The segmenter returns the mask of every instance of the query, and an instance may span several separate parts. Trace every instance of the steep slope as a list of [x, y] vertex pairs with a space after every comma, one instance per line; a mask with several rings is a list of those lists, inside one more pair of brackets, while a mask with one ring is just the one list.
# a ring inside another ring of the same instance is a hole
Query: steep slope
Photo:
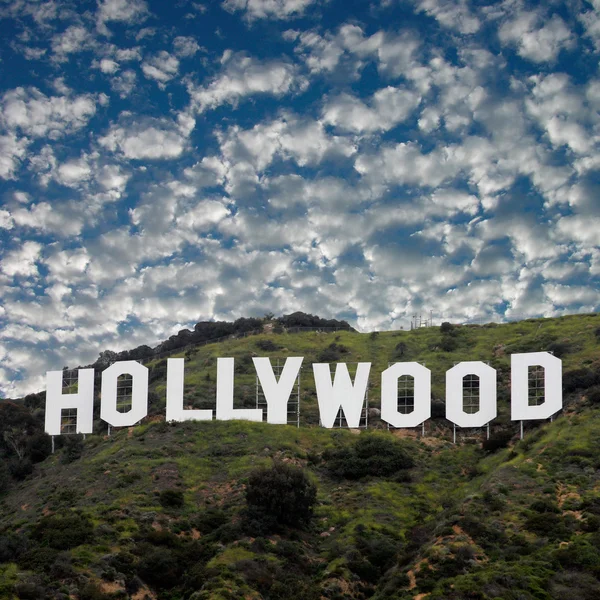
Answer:
[[[393, 360], [424, 361], [433, 373], [433, 394], [442, 410], [444, 371], [460, 360], [486, 360], [499, 371], [500, 416], [492, 425], [493, 444], [482, 445], [486, 432], [464, 431], [464, 442], [454, 445], [448, 423], [439, 415], [427, 423], [425, 438], [417, 431], [390, 431], [373, 415], [368, 432], [236, 422], [168, 424], [161, 420], [164, 404], [164, 359], [150, 363], [154, 415], [145, 424], [107, 436], [105, 424], [97, 423], [98, 434], [79, 442], [74, 439], [35, 467], [33, 474], [3, 495], [0, 522], [0, 598], [111, 598], [210, 599], [235, 598], [296, 599], [328, 598], [531, 599], [600, 598], [600, 497], [599, 466], [600, 406], [596, 405], [600, 353], [598, 317], [590, 315], [485, 327], [428, 328], [411, 332], [265, 334], [201, 347], [186, 360], [186, 400], [198, 408], [214, 407], [216, 356], [236, 357], [236, 396], [239, 406], [255, 406], [256, 380], [249, 356], [304, 356], [307, 365], [318, 360], [373, 361], [369, 406], [378, 406], [380, 372]], [[566, 408], [554, 422], [531, 424], [520, 442], [516, 425], [508, 420], [508, 372], [510, 352], [552, 350], [563, 357]], [[253, 469], [279, 461], [302, 467], [319, 489], [311, 525], [304, 529], [276, 525], [246, 512], [245, 486]], [[316, 423], [318, 418], [313, 379], [308, 368], [302, 374], [301, 423]], [[394, 456], [410, 457], [403, 462], [392, 462]]]

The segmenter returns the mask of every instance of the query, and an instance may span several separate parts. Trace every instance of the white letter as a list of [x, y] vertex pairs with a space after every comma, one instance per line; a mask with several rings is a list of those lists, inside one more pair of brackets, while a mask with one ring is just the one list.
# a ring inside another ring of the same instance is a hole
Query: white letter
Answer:
[[262, 422], [262, 409], [233, 409], [234, 395], [234, 358], [217, 358], [217, 385], [216, 408], [216, 420], [222, 420], [243, 419], [251, 421]]
[[[539, 352], [535, 353], [515, 354], [511, 355], [511, 420], [525, 420], [546, 419], [558, 412], [562, 407], [562, 360], [546, 352]], [[544, 402], [536, 406], [529, 406], [529, 366], [539, 366], [544, 367]]]
[[[133, 426], [147, 415], [148, 405], [148, 368], [135, 361], [123, 361], [114, 363], [102, 372], [101, 397], [101, 419], [115, 427]], [[127, 413], [122, 413], [117, 410], [117, 380], [119, 376], [125, 374], [132, 375], [132, 387], [131, 408]]]
[[[461, 362], [446, 372], [446, 419], [460, 427], [482, 427], [497, 417], [496, 379], [496, 370], [480, 361], [471, 362]], [[479, 410], [474, 413], [465, 413], [463, 403], [463, 380], [466, 375], [476, 375], [479, 379]]]
[[197, 410], [184, 410], [183, 406], [184, 384], [184, 358], [169, 358], [167, 361], [167, 380], [166, 403], [166, 420], [180, 422], [191, 420], [212, 420], [214, 412], [210, 409]]
[[367, 387], [371, 363], [358, 363], [354, 385], [351, 380], [346, 363], [337, 363], [333, 384], [331, 378], [330, 365], [325, 363], [318, 363], [313, 366], [321, 423], [323, 427], [332, 428], [339, 409], [342, 408], [349, 427], [359, 428], [361, 412], [363, 408], [365, 394]]
[[287, 358], [278, 382], [275, 377], [269, 357], [253, 357], [254, 364], [267, 404], [267, 422], [274, 424], [287, 424], [287, 408], [290, 395], [295, 382], [301, 367], [303, 357], [291, 357]]
[[77, 409], [76, 426], [76, 433], [93, 433], [94, 369], [80, 369], [78, 373], [78, 393], [62, 394], [62, 371], [47, 371], [47, 382], [45, 424], [45, 432], [50, 435], [61, 435], [61, 409]]
[[[416, 362], [396, 363], [382, 372], [381, 381], [381, 418], [394, 427], [401, 428], [416, 427], [431, 417], [431, 374], [430, 370]], [[398, 411], [398, 379], [404, 375], [411, 375], [414, 379], [414, 409], [411, 413], [403, 414]]]

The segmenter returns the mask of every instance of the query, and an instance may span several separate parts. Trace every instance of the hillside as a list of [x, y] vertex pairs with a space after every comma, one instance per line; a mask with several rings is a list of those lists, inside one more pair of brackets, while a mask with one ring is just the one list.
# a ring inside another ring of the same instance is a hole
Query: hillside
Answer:
[[[165, 358], [150, 360], [151, 415], [143, 425], [106, 435], [106, 425], [97, 420], [97, 433], [83, 441], [63, 435], [56, 453], [36, 463], [31, 474], [17, 472], [9, 417], [22, 408], [2, 404], [3, 452], [15, 478], [2, 497], [0, 524], [0, 598], [31, 598], [204, 600], [213, 599], [477, 599], [485, 600], [590, 599], [600, 598], [600, 319], [594, 314], [498, 325], [433, 328], [370, 334], [347, 332], [266, 333], [199, 347], [186, 353], [186, 403], [197, 408], [214, 408], [216, 357], [235, 356], [237, 406], [256, 406], [256, 381], [251, 356], [302, 356], [300, 427], [240, 422], [164, 423]], [[310, 363], [372, 361], [368, 406], [379, 406], [379, 373], [394, 361], [420, 361], [432, 371], [434, 413], [422, 438], [420, 430], [389, 431], [371, 410], [368, 432], [320, 429]], [[563, 360], [565, 409], [555, 421], [529, 424], [523, 441], [518, 440], [518, 425], [508, 420], [510, 353], [551, 350]], [[490, 442], [482, 431], [459, 431], [459, 444], [452, 444], [452, 431], [443, 415], [444, 371], [462, 360], [484, 360], [498, 370], [499, 417], [492, 423]], [[276, 462], [301, 467], [318, 491], [313, 517], [307, 524], [278, 523], [269, 513], [249, 510], [244, 493], [254, 469]], [[39, 448], [40, 397], [28, 399], [31, 420], [21, 447], [25, 454]]]

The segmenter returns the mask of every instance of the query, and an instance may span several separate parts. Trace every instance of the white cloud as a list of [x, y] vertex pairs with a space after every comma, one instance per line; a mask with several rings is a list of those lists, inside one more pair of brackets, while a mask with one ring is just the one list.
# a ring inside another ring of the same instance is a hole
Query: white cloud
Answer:
[[137, 76], [136, 72], [130, 69], [127, 69], [118, 76], [111, 79], [111, 86], [114, 91], [118, 93], [121, 98], [125, 98], [129, 96], [136, 86]]
[[119, 64], [113, 60], [105, 58], [99, 62], [99, 67], [102, 72], [106, 74], [114, 74], [119, 68]]
[[337, 73], [348, 79], [356, 79], [368, 60], [375, 60], [382, 75], [391, 78], [403, 77], [418, 84], [427, 75], [427, 68], [420, 63], [421, 42], [413, 32], [407, 31], [397, 34], [379, 31], [369, 37], [365, 36], [362, 28], [357, 25], [345, 23], [335, 34], [328, 32], [322, 35], [313, 30], [302, 32], [287, 32], [286, 37], [289, 41], [298, 40], [296, 51], [302, 57], [312, 74]]
[[4, 179], [13, 179], [20, 165], [20, 161], [25, 157], [28, 141], [26, 138], [18, 138], [12, 133], [7, 135], [0, 135], [0, 177]]
[[588, 154], [593, 146], [587, 121], [592, 120], [597, 122], [597, 115], [592, 112], [588, 112], [583, 91], [578, 91], [570, 84], [569, 77], [565, 74], [554, 74], [533, 76], [529, 79], [532, 86], [531, 95], [526, 101], [526, 107], [529, 113], [535, 117], [546, 133], [553, 145], [558, 146], [565, 144], [578, 154]]
[[363, 177], [397, 184], [436, 187], [445, 181], [454, 178], [461, 169], [461, 165], [453, 155], [452, 149], [437, 149], [424, 155], [416, 144], [409, 142], [381, 148], [377, 154], [362, 154], [355, 160], [355, 168]]
[[223, 0], [222, 7], [231, 12], [240, 11], [245, 11], [245, 18], [251, 21], [257, 19], [288, 19], [300, 16], [305, 12], [307, 8], [313, 4], [322, 2], [324, 0]]
[[0, 209], [0, 229], [4, 229], [8, 230], [12, 229], [13, 225], [13, 220], [9, 211]]
[[36, 88], [18, 88], [5, 92], [0, 103], [0, 123], [8, 130], [19, 130], [25, 134], [34, 137], [48, 137], [52, 139], [56, 139], [73, 132], [85, 126], [96, 112], [95, 97], [90, 94], [83, 94], [75, 97], [63, 96], [46, 96]]
[[221, 151], [228, 170], [229, 185], [236, 187], [232, 182], [241, 175], [245, 178], [249, 175], [256, 182], [256, 172], [261, 172], [268, 168], [276, 156], [286, 160], [294, 160], [299, 166], [318, 165], [327, 157], [349, 157], [357, 151], [352, 141], [343, 137], [327, 134], [321, 122], [300, 118], [293, 114], [283, 112], [279, 119], [255, 125], [252, 129], [244, 130], [234, 126], [219, 136]]
[[470, 11], [467, 0], [418, 0], [416, 4], [418, 9], [425, 12], [436, 19], [439, 23], [445, 27], [456, 30], [464, 34], [472, 34], [477, 32], [480, 28], [481, 24], [479, 18]]
[[522, 11], [502, 25], [498, 32], [499, 38], [502, 43], [516, 46], [518, 54], [523, 57], [537, 63], [555, 61], [562, 49], [571, 49], [575, 44], [575, 37], [561, 18], [557, 15], [546, 21], [539, 13]]
[[171, 80], [178, 74], [179, 62], [177, 58], [165, 51], [161, 51], [156, 54], [146, 59], [142, 64], [142, 71], [147, 78], [155, 80], [160, 86]]
[[561, 217], [556, 224], [557, 236], [561, 241], [568, 242], [573, 241], [589, 247], [600, 246], [600, 217], [592, 217], [579, 215]]
[[178, 226], [193, 230], [195, 232], [208, 230], [231, 214], [230, 210], [224, 205], [222, 201], [214, 200], [202, 200], [185, 212], [183, 212], [177, 217], [175, 221]]
[[21, 49], [26, 60], [38, 60], [44, 56], [47, 52], [47, 48], [38, 48], [26, 46], [23, 46]]
[[130, 24], [134, 24], [142, 22], [148, 14], [148, 10], [147, 3], [143, 0], [100, 0], [98, 3], [98, 9], [96, 17], [97, 27], [99, 32], [105, 35], [111, 35], [105, 24], [112, 22], [118, 22]]
[[597, 52], [600, 50], [600, 6], [597, 0], [592, 0], [591, 3], [594, 6], [583, 12], [578, 15], [579, 20], [583, 24], [585, 31], [585, 35], [591, 39], [595, 46]]
[[77, 248], [72, 250], [51, 250], [47, 257], [42, 261], [47, 267], [49, 272], [48, 279], [50, 281], [75, 284], [77, 282], [81, 281], [84, 274], [89, 263], [89, 256], [85, 248]]
[[59, 62], [63, 62], [68, 60], [70, 54], [78, 53], [93, 46], [94, 41], [92, 36], [83, 26], [77, 25], [71, 25], [65, 31], [55, 35], [52, 40], [53, 59]]
[[121, 166], [113, 164], [107, 164], [97, 169], [94, 175], [97, 182], [104, 190], [115, 192], [119, 196], [123, 193], [130, 177], [129, 173], [124, 172]]
[[38, 330], [26, 325], [18, 325], [13, 323], [5, 327], [0, 333], [0, 338], [17, 340], [21, 343], [34, 342], [32, 343], [48, 341], [51, 337], [48, 332]]
[[241, 53], [234, 54], [227, 50], [222, 59], [223, 67], [221, 72], [209, 85], [201, 87], [189, 86], [188, 90], [194, 104], [200, 112], [215, 108], [226, 103], [235, 105], [245, 97], [258, 94], [267, 94], [279, 97], [289, 93], [298, 82], [298, 77], [295, 67], [290, 63], [279, 60], [272, 60], [262, 61]]
[[389, 86], [379, 90], [369, 99], [368, 103], [364, 103], [358, 98], [346, 93], [329, 100], [323, 109], [323, 119], [326, 124], [331, 124], [342, 130], [359, 133], [368, 132], [387, 131], [399, 123], [407, 119], [420, 102], [420, 95], [413, 91]]
[[140, 47], [134, 47], [130, 48], [117, 49], [115, 55], [116, 59], [120, 62], [135, 61], [142, 61], [142, 56]]
[[139, 122], [123, 125], [113, 125], [105, 136], [98, 139], [101, 146], [113, 152], [120, 151], [127, 159], [170, 159], [179, 157], [186, 148], [188, 131], [183, 131], [172, 122], [165, 119], [150, 119]]
[[600, 304], [600, 291], [591, 287], [579, 286], [573, 286], [547, 283], [543, 285], [544, 291], [553, 304], [564, 306], [570, 306], [576, 304], [585, 304], [594, 307]]
[[91, 176], [91, 168], [85, 158], [80, 158], [82, 159], [70, 160], [60, 165], [57, 170], [57, 181], [63, 185], [70, 187], [78, 187], [81, 183], [89, 180]]
[[195, 38], [188, 36], [177, 36], [173, 41], [173, 45], [175, 54], [181, 58], [187, 58], [192, 57], [201, 49]]
[[93, 210], [91, 206], [84, 206], [79, 203], [70, 201], [65, 203], [56, 203], [52, 205], [47, 202], [34, 203], [29, 207], [25, 207], [14, 210], [12, 214], [15, 224], [21, 227], [28, 227], [63, 237], [75, 236], [80, 234], [83, 228], [85, 220]]
[[38, 275], [38, 271], [36, 263], [39, 261], [42, 248], [41, 244], [31, 241], [25, 241], [20, 248], [5, 254], [0, 262], [0, 269], [9, 277], [19, 276], [28, 277], [34, 277]]

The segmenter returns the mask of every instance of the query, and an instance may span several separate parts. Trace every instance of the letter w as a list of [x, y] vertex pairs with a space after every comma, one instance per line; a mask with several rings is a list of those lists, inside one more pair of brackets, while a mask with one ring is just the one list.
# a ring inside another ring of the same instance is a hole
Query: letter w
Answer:
[[317, 396], [320, 414], [321, 426], [332, 429], [340, 407], [342, 409], [349, 427], [358, 427], [366, 393], [371, 363], [358, 363], [354, 384], [352, 383], [346, 363], [337, 363], [333, 384], [329, 364], [318, 363], [313, 365]]

